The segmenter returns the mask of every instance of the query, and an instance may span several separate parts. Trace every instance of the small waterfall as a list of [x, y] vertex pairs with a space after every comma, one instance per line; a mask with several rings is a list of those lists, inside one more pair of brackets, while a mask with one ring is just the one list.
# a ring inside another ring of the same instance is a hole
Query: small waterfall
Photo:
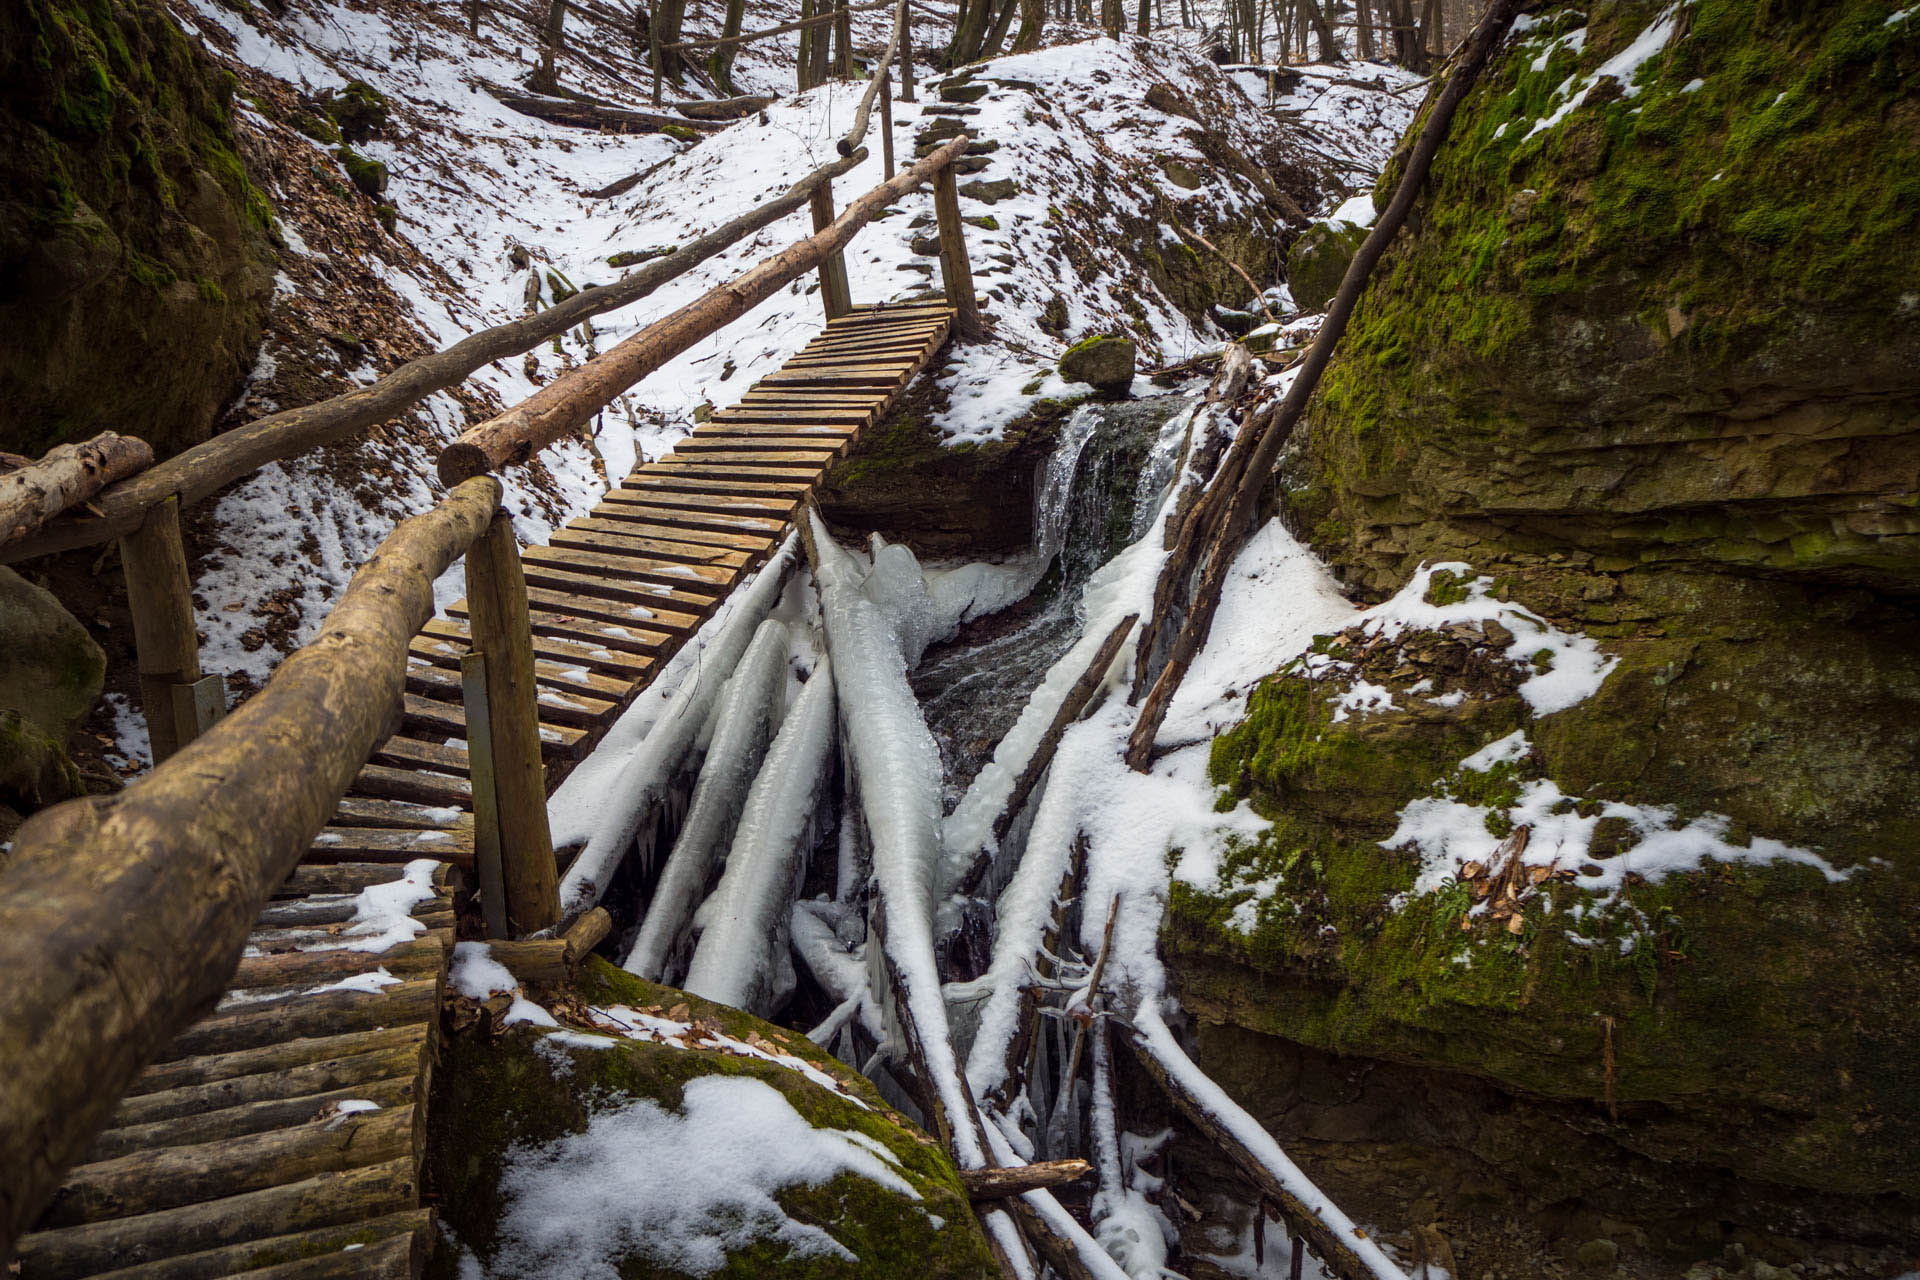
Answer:
[[930, 649], [912, 679], [943, 758], [947, 803], [955, 802], [1019, 713], [1027, 697], [1053, 662], [1073, 644], [1080, 630], [1079, 599], [1087, 577], [1145, 530], [1179, 453], [1181, 412], [1193, 402], [1189, 397], [1170, 395], [1135, 401], [1083, 405], [1066, 420], [1054, 451], [1042, 465], [1035, 489], [1034, 554], [1050, 566], [1032, 595], [1017, 605], [968, 625], [956, 639]]

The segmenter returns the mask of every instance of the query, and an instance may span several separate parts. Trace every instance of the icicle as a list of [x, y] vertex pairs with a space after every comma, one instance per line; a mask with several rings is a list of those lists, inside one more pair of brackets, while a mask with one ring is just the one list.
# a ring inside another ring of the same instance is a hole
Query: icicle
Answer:
[[[689, 670], [661, 709], [643, 696], [621, 718], [599, 749], [569, 777], [548, 804], [557, 844], [569, 842], [572, 831], [584, 824], [588, 841], [559, 884], [562, 918], [573, 916], [597, 903], [652, 806], [658, 802], [679, 770], [725, 679], [739, 662], [758, 624], [779, 596], [794, 558], [795, 539], [790, 537], [753, 582], [736, 596], [728, 618], [683, 668]], [[657, 715], [642, 737], [638, 726]], [[694, 644], [716, 627], [711, 625], [697, 635]], [[596, 760], [608, 752], [605, 765]], [[618, 777], [609, 776], [617, 763]]]
[[727, 681], [713, 714], [717, 722], [686, 819], [664, 868], [624, 968], [650, 981], [666, 981], [665, 967], [708, 883], [715, 859], [740, 813], [742, 798], [761, 763], [772, 729], [774, 699], [783, 694], [791, 636], [786, 624], [771, 618], [761, 623], [739, 667]]
[[825, 778], [834, 736], [834, 675], [828, 662], [820, 662], [769, 750], [745, 802], [721, 882], [697, 915], [702, 930], [684, 988], [708, 999], [762, 1013], [770, 1009], [777, 986], [776, 967], [787, 958], [786, 916], [816, 801]]

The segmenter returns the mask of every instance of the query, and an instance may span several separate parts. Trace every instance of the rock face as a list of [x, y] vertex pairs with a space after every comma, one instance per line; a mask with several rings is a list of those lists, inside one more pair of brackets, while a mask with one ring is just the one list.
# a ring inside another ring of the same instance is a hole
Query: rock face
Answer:
[[590, 961], [577, 995], [594, 1004], [644, 1013], [713, 1048], [513, 1027], [491, 1044], [470, 1035], [449, 1038], [437, 1082], [427, 1177], [461, 1250], [438, 1250], [429, 1275], [518, 1274], [836, 1278], [843, 1280], [988, 1280], [999, 1273], [950, 1162], [937, 1144], [885, 1105], [870, 1083], [797, 1035], [738, 1011], [633, 978], [601, 960]]
[[272, 284], [267, 205], [246, 177], [229, 123], [230, 78], [192, 45], [156, 0], [20, 0], [0, 15], [0, 285], [0, 401], [7, 404], [0, 449], [36, 455], [54, 444], [111, 428], [138, 433], [164, 455], [207, 436], [215, 413], [248, 367]]
[[1073, 406], [1044, 401], [1028, 416], [1008, 427], [1001, 441], [944, 446], [924, 400], [904, 406], [888, 424], [864, 432], [852, 454], [830, 468], [817, 495], [823, 517], [838, 529], [862, 535], [875, 531], [905, 544], [922, 558], [975, 557], [1018, 553], [1029, 548], [1033, 530], [1034, 485], [1037, 469], [1052, 449], [1060, 425]]
[[10, 568], [0, 567], [0, 803], [25, 810], [78, 793], [80, 786], [63, 747], [70, 732], [101, 692], [106, 656], [85, 630], [50, 593], [26, 581]]
[[1130, 387], [1134, 376], [1136, 351], [1132, 341], [1122, 337], [1094, 336], [1075, 344], [1064, 353], [1059, 362], [1060, 375], [1068, 381], [1090, 384], [1100, 394], [1107, 396], [1124, 395]]
[[[1920, 1077], [1910, 1050], [1920, 1031], [1909, 993], [1920, 976], [1920, 801], [1910, 783], [1920, 752], [1920, 293], [1920, 24], [1855, 0], [1793, 7], [1605, 1], [1540, 7], [1463, 105], [1413, 217], [1374, 277], [1282, 480], [1287, 515], [1363, 596], [1404, 588], [1422, 562], [1471, 565], [1424, 581], [1432, 610], [1483, 592], [1594, 642], [1610, 664], [1587, 697], [1545, 710], [1523, 692], [1566, 655], [1515, 650], [1514, 623], [1421, 625], [1389, 645], [1357, 633], [1324, 639], [1317, 662], [1281, 672], [1250, 699], [1248, 721], [1216, 744], [1216, 780], [1277, 820], [1271, 835], [1177, 897], [1166, 938], [1182, 996], [1203, 1018], [1357, 1061], [1470, 1077], [1565, 1131], [1564, 1158], [1455, 1133], [1506, 1205], [1613, 1201], [1614, 1210], [1779, 1231], [1915, 1235]], [[1493, 851], [1442, 876], [1407, 817], [1445, 807]], [[1634, 45], [1654, 53], [1623, 84], [1596, 71]], [[1658, 874], [1682, 830], [1708, 857]], [[1600, 1151], [1616, 1172], [1598, 1189], [1572, 1166]], [[1251, 901], [1273, 876], [1272, 898], [1307, 904], [1296, 918]], [[1716, 1253], [1725, 1240], [1672, 1237], [1674, 1255]], [[1585, 868], [1633, 867], [1648, 866], [1604, 890]], [[1517, 755], [1468, 760], [1518, 731]], [[1557, 864], [1537, 842], [1572, 830]]]
[[1288, 252], [1287, 275], [1289, 289], [1300, 310], [1311, 312], [1324, 309], [1331, 300], [1367, 231], [1350, 223], [1327, 221], [1311, 224], [1295, 241]]

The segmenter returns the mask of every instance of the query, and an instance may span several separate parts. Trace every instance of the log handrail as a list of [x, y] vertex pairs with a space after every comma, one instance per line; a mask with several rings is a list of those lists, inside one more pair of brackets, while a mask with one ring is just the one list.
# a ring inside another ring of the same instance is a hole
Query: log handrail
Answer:
[[109, 541], [140, 529], [150, 509], [174, 496], [185, 506], [195, 504], [270, 463], [289, 459], [386, 421], [439, 390], [457, 385], [492, 360], [519, 354], [572, 329], [590, 317], [636, 302], [723, 250], [808, 204], [815, 189], [852, 169], [866, 158], [864, 152], [822, 165], [779, 196], [608, 285], [585, 291], [540, 313], [474, 333], [444, 349], [403, 364], [374, 383], [310, 405], [271, 414], [222, 433], [103, 491], [93, 500], [96, 516], [69, 514], [12, 541], [0, 540], [0, 564]]
[[143, 440], [105, 431], [85, 442], [57, 446], [38, 459], [0, 476], [0, 544], [16, 542], [32, 534], [62, 512], [87, 501], [111, 483], [134, 475], [154, 465], [152, 448]]
[[973, 139], [964, 132], [922, 160], [855, 199], [827, 228], [800, 240], [547, 385], [507, 411], [466, 431], [442, 450], [437, 465], [441, 480], [448, 485], [525, 460], [582, 426], [615, 397], [677, 355], [740, 316], [841, 249], [863, 227], [897, 199], [948, 170]]
[[64, 1171], [103, 1127], [135, 1075], [181, 1027], [212, 1006], [234, 971], [250, 927], [274, 888], [293, 870], [371, 752], [398, 722], [410, 640], [434, 611], [432, 582], [488, 528], [503, 493], [497, 479], [481, 477], [461, 483], [434, 508], [400, 523], [354, 576], [313, 640], [284, 660], [261, 691], [225, 720], [118, 795], [69, 801], [36, 814], [16, 834], [11, 861], [0, 877], [0, 1018], [0, 1169], [0, 1257], [6, 1257], [58, 1185]]

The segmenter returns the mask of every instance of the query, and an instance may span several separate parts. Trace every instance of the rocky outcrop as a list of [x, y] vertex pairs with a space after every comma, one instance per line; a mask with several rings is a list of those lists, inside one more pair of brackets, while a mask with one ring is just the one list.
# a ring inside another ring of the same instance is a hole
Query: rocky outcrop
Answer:
[[1094, 336], [1075, 344], [1064, 353], [1059, 362], [1060, 375], [1067, 381], [1091, 385], [1098, 394], [1109, 397], [1127, 394], [1133, 380], [1136, 356], [1134, 342], [1122, 337]]
[[438, 1070], [426, 1177], [458, 1246], [437, 1251], [428, 1274], [684, 1276], [983, 1280], [999, 1274], [951, 1162], [936, 1143], [885, 1104], [872, 1084], [798, 1035], [731, 1008], [634, 978], [604, 961], [591, 960], [576, 989], [556, 1002], [580, 1011], [595, 1007], [644, 1032], [636, 1036], [510, 1026], [502, 1034], [450, 1036]]
[[0, 264], [0, 399], [9, 407], [0, 430], [0, 449], [36, 455], [54, 444], [111, 428], [138, 434], [163, 454], [207, 437], [216, 412], [249, 367], [272, 283], [268, 208], [241, 164], [228, 118], [232, 81], [183, 35], [157, 0], [23, 0], [0, 11]]
[[[1484, 1212], [1550, 1214], [1597, 1203], [1663, 1226], [1671, 1260], [1717, 1255], [1736, 1230], [1883, 1241], [1918, 1237], [1916, 1014], [1903, 994], [1920, 976], [1920, 803], [1908, 781], [1920, 759], [1920, 303], [1920, 26], [1888, 4], [1839, 0], [1793, 8], [1603, 0], [1539, 6], [1463, 107], [1412, 218], [1373, 278], [1281, 479], [1285, 512], [1360, 594], [1376, 599], [1418, 580], [1427, 620], [1394, 638], [1345, 633], [1255, 693], [1246, 723], [1215, 745], [1215, 780], [1275, 820], [1273, 832], [1176, 896], [1167, 937], [1177, 987], [1202, 1018], [1359, 1063], [1475, 1082], [1566, 1137], [1480, 1141], [1424, 1129], [1434, 1145], [1471, 1149]], [[1456, 615], [1476, 593], [1598, 647], [1592, 688], [1563, 706], [1529, 698], [1568, 651], [1518, 647], [1516, 614]], [[1445, 814], [1485, 857], [1445, 863], [1410, 816]], [[1660, 858], [1689, 840], [1702, 857], [1681, 867]], [[1420, 564], [1471, 566], [1415, 580]]]
[[24, 812], [79, 793], [82, 785], [64, 747], [70, 733], [101, 692], [106, 657], [84, 628], [48, 591], [28, 582], [11, 569], [0, 566], [0, 805]]

